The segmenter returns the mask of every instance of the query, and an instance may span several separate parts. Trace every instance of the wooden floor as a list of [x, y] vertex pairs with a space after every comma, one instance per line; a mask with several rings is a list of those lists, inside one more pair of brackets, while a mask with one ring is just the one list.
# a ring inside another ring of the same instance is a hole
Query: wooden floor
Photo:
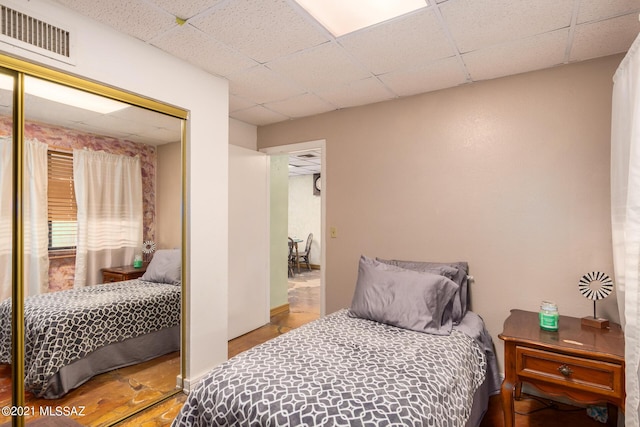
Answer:
[[[59, 399], [49, 400], [36, 398], [29, 392], [25, 393], [25, 406], [33, 407], [34, 414], [25, 418], [27, 424], [41, 418], [41, 408], [68, 408], [78, 413], [69, 417], [86, 426], [104, 426], [138, 411], [146, 406], [147, 402], [154, 402], [175, 391], [176, 385], [176, 378], [180, 371], [180, 359], [178, 351], [143, 363], [114, 370], [97, 376]], [[11, 406], [11, 374], [9, 365], [0, 365], [0, 406]], [[0, 415], [0, 424], [10, 421], [10, 417]]]

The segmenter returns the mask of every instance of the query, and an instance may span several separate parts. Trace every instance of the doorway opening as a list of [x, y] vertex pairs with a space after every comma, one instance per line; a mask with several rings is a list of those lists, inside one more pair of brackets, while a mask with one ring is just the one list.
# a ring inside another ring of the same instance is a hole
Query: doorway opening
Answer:
[[[324, 243], [327, 189], [325, 175], [326, 167], [325, 140], [313, 141], [267, 148], [260, 151], [280, 159], [286, 156], [287, 171], [272, 167], [270, 193], [282, 192], [282, 186], [286, 186], [287, 196], [277, 204], [287, 204], [287, 209], [271, 209], [270, 239], [272, 243], [271, 272], [271, 308], [283, 303], [274, 301], [274, 296], [281, 295], [286, 299], [287, 313], [315, 318], [325, 314], [325, 267], [326, 251]], [[290, 256], [281, 258], [274, 252], [276, 248], [287, 248], [284, 244], [291, 237], [298, 250], [298, 256], [292, 250], [293, 262]], [[277, 182], [282, 182], [282, 176], [274, 180], [274, 173], [284, 174], [284, 184], [280, 184], [280, 188], [274, 188]], [[307, 254], [307, 243], [311, 234], [310, 250]], [[278, 212], [278, 218], [274, 218], [274, 212]], [[272, 205], [275, 197], [271, 197]], [[284, 268], [285, 262], [289, 268]]]
[[320, 315], [321, 261], [322, 236], [321, 231], [322, 169], [322, 148], [290, 152], [288, 156], [288, 222], [287, 227], [290, 244], [288, 272], [288, 287], [287, 292], [290, 313], [310, 313]]

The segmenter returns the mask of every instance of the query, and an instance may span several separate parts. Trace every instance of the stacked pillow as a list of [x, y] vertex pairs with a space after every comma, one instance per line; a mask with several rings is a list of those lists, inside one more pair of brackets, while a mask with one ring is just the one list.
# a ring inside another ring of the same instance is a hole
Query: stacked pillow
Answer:
[[180, 249], [162, 249], [156, 251], [144, 274], [140, 279], [146, 281], [161, 283], [173, 284], [177, 285], [181, 284], [181, 260], [182, 254]]
[[454, 324], [458, 325], [468, 310], [468, 262], [454, 262], [450, 263], [434, 262], [407, 261], [393, 260], [384, 260], [376, 257], [377, 261], [406, 269], [422, 272], [429, 272], [442, 275], [454, 281], [459, 287], [454, 300], [453, 307], [452, 318]]
[[403, 268], [403, 261], [393, 261], [383, 262], [362, 256], [359, 262], [358, 278], [350, 310], [351, 315], [411, 330], [439, 335], [450, 335], [454, 321], [453, 314], [460, 286], [452, 279], [457, 277], [459, 270], [455, 267], [443, 264], [433, 265], [422, 265], [436, 263], [416, 263], [408, 262], [407, 266], [415, 268]]

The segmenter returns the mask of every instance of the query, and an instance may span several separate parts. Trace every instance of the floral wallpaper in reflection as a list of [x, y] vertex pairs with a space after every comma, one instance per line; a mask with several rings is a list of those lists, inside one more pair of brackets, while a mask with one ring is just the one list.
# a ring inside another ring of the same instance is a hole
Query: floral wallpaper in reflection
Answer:
[[[144, 218], [143, 241], [150, 240], [155, 240], [155, 226], [156, 166], [157, 160], [156, 147], [125, 140], [87, 133], [61, 127], [26, 121], [25, 126], [25, 138], [32, 138], [48, 144], [51, 148], [65, 150], [84, 148], [91, 150], [129, 156], [140, 156], [142, 173], [143, 189], [143, 214]], [[75, 257], [70, 257], [50, 259], [49, 280], [49, 290], [54, 291], [72, 288], [75, 269]], [[0, 119], [0, 136], [12, 135], [12, 123], [11, 118], [4, 117]]]

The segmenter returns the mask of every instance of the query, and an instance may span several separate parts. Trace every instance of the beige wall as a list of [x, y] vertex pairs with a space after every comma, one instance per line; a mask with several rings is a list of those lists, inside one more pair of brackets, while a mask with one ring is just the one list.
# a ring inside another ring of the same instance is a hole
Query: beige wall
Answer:
[[229, 117], [229, 144], [243, 147], [248, 149], [255, 150], [257, 149], [257, 127]]
[[181, 142], [175, 142], [158, 146], [157, 153], [157, 166], [158, 170], [157, 177], [156, 216], [156, 244], [158, 249], [176, 248], [181, 247], [181, 207], [182, 203], [181, 196], [182, 192], [181, 183]]
[[[539, 71], [311, 117], [258, 128], [258, 148], [326, 138], [326, 183], [325, 188], [327, 229], [337, 226], [338, 238], [326, 236], [326, 313], [350, 306], [357, 274], [358, 259], [361, 254], [400, 259], [446, 261], [467, 260], [476, 281], [472, 289], [472, 308], [484, 318], [502, 361], [503, 345], [497, 337], [511, 307], [537, 311], [542, 299], [556, 300], [562, 315], [590, 316], [593, 305], [578, 293], [577, 282], [582, 275], [595, 269], [613, 275], [610, 218], [609, 161], [612, 75], [623, 56], [616, 56]], [[599, 314], [618, 320], [614, 295], [601, 304]]]

